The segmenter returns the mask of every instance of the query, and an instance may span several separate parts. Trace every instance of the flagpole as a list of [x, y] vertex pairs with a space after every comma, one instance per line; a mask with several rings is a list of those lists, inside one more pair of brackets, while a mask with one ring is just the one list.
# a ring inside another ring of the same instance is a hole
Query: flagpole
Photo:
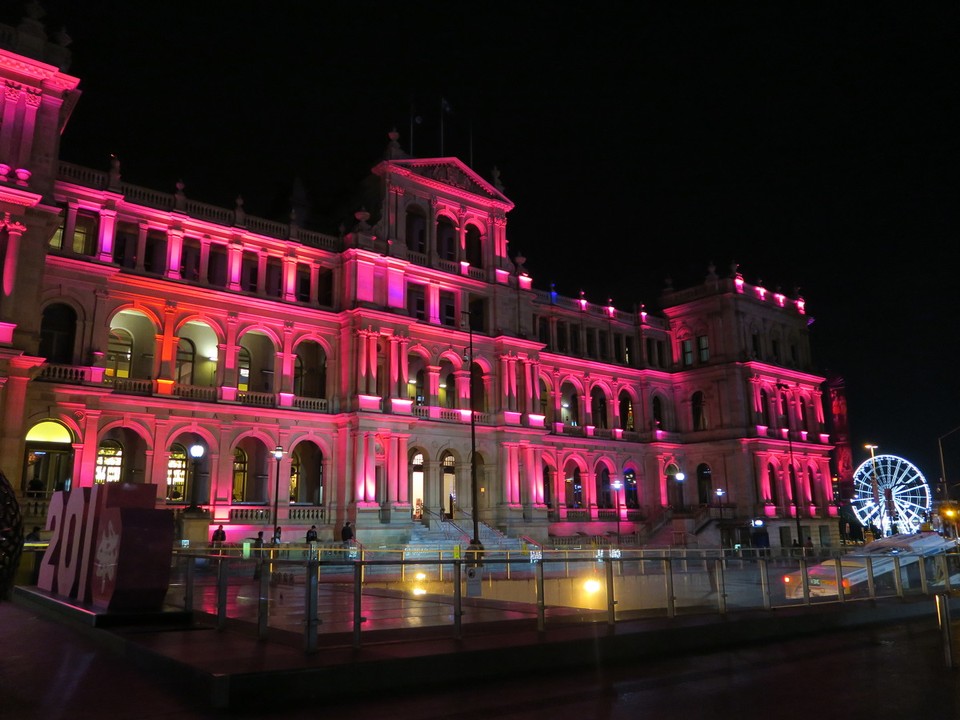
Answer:
[[409, 154], [414, 157], [414, 134], [415, 112], [414, 104], [411, 97], [410, 110], [410, 121], [409, 144], [410, 149]]

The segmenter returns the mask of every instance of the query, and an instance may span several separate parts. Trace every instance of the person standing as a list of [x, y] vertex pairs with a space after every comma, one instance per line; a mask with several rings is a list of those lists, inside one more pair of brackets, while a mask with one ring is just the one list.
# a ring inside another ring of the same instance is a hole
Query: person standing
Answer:
[[226, 534], [222, 523], [214, 532], [212, 536], [212, 543], [213, 547], [218, 549], [222, 548], [223, 544], [226, 540]]
[[341, 539], [344, 547], [348, 547], [354, 539], [354, 532], [352, 527], [350, 521], [346, 521], [341, 531]]
[[318, 541], [318, 535], [316, 525], [312, 525], [306, 533], [305, 541], [309, 544]]
[[271, 542], [275, 545], [280, 545], [281, 541], [282, 528], [280, 526], [276, 526]]
[[260, 579], [262, 568], [264, 541], [264, 535], [263, 531], [259, 531], [257, 537], [254, 541], [253, 546], [254, 560], [255, 558], [253, 579]]

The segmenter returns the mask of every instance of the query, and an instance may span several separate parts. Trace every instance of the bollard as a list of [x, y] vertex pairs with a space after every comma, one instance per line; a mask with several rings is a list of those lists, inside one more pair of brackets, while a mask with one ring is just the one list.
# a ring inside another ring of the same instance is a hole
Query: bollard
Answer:
[[258, 601], [258, 637], [261, 641], [267, 639], [268, 633], [269, 591], [270, 573], [264, 571], [260, 573], [258, 584], [258, 590], [259, 594]]
[[216, 561], [218, 565], [217, 588], [217, 629], [222, 630], [226, 627], [227, 613], [228, 562], [222, 557]]
[[675, 602], [672, 566], [672, 562], [671, 558], [663, 558], [662, 560], [665, 582], [665, 590], [667, 610], [667, 618], [673, 618], [676, 616], [676, 606]]
[[194, 608], [195, 572], [195, 566], [194, 559], [188, 556], [186, 558], [184, 600], [184, 610], [188, 612], [192, 612]]
[[615, 610], [616, 602], [614, 584], [613, 561], [608, 558], [605, 563], [606, 588], [607, 600], [608, 629], [612, 631], [616, 621], [616, 614]]
[[318, 562], [315, 555], [306, 563], [305, 584], [305, 611], [306, 615], [305, 630], [305, 653], [313, 653], [317, 651], [318, 639], [318, 631], [320, 622], [318, 616]]
[[725, 615], [727, 611], [725, 584], [724, 561], [722, 557], [715, 560], [715, 568], [714, 568], [719, 614]]
[[951, 668], [955, 667], [953, 657], [953, 643], [951, 622], [950, 617], [949, 596], [945, 593], [938, 593], [936, 596], [936, 605], [938, 620], [943, 640], [944, 659], [947, 667]]
[[544, 591], [545, 593], [543, 558], [537, 564], [536, 583], [537, 581], [537, 629], [540, 634], [545, 633], [545, 602]]
[[458, 558], [453, 561], [453, 567], [454, 615], [454, 633], [455, 639], [460, 640], [462, 636], [462, 616], [463, 612], [462, 607], [461, 570], [461, 562]]
[[361, 643], [361, 629], [362, 623], [366, 620], [362, 615], [362, 581], [363, 573], [362, 562], [358, 562], [354, 567], [354, 597], [353, 620], [353, 647], [359, 650]]

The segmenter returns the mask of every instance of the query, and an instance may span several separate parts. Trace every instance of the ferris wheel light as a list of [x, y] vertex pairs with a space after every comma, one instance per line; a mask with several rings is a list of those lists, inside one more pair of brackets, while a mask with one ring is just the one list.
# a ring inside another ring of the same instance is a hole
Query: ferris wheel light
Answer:
[[920, 471], [911, 463], [904, 458], [889, 454], [875, 455], [871, 449], [871, 457], [859, 466], [854, 474], [855, 496], [851, 503], [851, 507], [859, 522], [866, 526], [877, 526], [886, 535], [897, 533], [913, 533], [919, 530], [932, 506], [930, 488]]

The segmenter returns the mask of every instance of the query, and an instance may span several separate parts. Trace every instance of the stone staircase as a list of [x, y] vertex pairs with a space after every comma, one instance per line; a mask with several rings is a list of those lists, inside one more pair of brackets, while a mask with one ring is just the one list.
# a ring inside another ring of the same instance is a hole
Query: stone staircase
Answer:
[[[455, 547], [459, 546], [461, 553], [465, 551], [469, 543], [472, 532], [472, 521], [443, 521], [435, 517], [429, 517], [429, 523], [414, 523], [408, 540], [405, 545], [405, 557], [412, 559], [419, 557], [436, 558], [441, 551], [445, 557], [454, 556]], [[479, 523], [480, 539], [488, 555], [496, 553], [519, 552], [525, 544], [518, 538], [510, 537], [483, 523]]]

